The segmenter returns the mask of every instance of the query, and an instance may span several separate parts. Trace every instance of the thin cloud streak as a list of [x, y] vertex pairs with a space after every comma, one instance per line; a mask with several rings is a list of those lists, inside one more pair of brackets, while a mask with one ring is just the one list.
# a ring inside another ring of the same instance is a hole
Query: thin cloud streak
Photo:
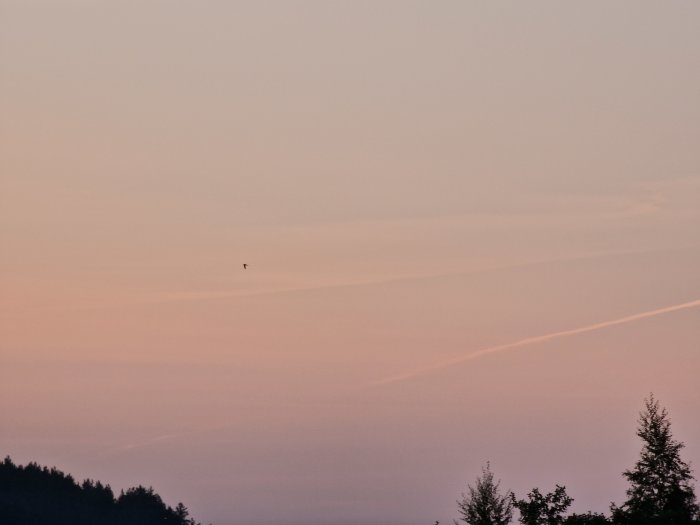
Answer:
[[[421, 281], [441, 278], [463, 276], [535, 266], [544, 264], [573, 262], [600, 259], [608, 257], [661, 252], [670, 251], [666, 247], [637, 249], [600, 251], [575, 254], [575, 255], [528, 260], [511, 263], [496, 264], [474, 268], [469, 270], [418, 275], [408, 275], [361, 280], [348, 282], [311, 284], [258, 290], [238, 290], [178, 292], [142, 298], [138, 301], [118, 304], [117, 306], [124, 306], [136, 304], [162, 304], [192, 302], [202, 301], [288, 294], [334, 289], [369, 287], [377, 285]], [[687, 248], [697, 246], [692, 244], [682, 247]]]
[[550, 333], [543, 335], [530, 337], [513, 342], [483, 349], [469, 354], [442, 361], [426, 367], [381, 379], [372, 383], [373, 386], [380, 386], [404, 381], [424, 375], [430, 372], [438, 370], [483, 357], [488, 355], [552, 340], [581, 334], [606, 328], [629, 323], [644, 319], [682, 310], [700, 307], [700, 299], [688, 302], [639, 313], [582, 327]]

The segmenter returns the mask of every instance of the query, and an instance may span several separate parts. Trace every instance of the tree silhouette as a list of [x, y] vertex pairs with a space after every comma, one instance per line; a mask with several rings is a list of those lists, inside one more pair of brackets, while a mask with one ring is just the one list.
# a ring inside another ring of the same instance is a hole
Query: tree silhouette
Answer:
[[190, 518], [188, 508], [184, 504], [179, 502], [175, 509], [175, 513], [180, 520], [181, 520], [183, 524], [192, 525], [197, 525], [194, 519]]
[[620, 507], [612, 506], [613, 522], [617, 524], [634, 525], [684, 525], [692, 523], [698, 512], [692, 481], [693, 477], [689, 465], [681, 459], [680, 452], [685, 444], [673, 439], [670, 427], [670, 421], [666, 409], [661, 407], [652, 394], [645, 402], [644, 410], [640, 414], [637, 435], [641, 438], [643, 445], [640, 458], [632, 469], [622, 473], [630, 483], [630, 487], [627, 491], [628, 500]]
[[509, 492], [502, 496], [499, 491], [500, 482], [494, 483], [493, 474], [490, 470], [490, 464], [488, 463], [482, 470], [482, 476], [477, 478], [475, 488], [468, 484], [468, 494], [462, 494], [462, 500], [457, 502], [461, 520], [469, 525], [506, 525], [512, 521], [512, 502]]
[[611, 522], [602, 514], [587, 512], [589, 513], [583, 514], [574, 514], [567, 516], [564, 520], [564, 525], [607, 525]]
[[527, 496], [528, 500], [516, 500], [515, 496], [511, 495], [514, 507], [518, 509], [520, 516], [519, 521], [524, 525], [562, 525], [564, 522], [564, 513], [572, 503], [573, 499], [566, 494], [565, 487], [557, 485], [554, 492], [542, 495], [538, 488], [534, 488]]
[[72, 477], [54, 468], [41, 467], [35, 463], [30, 463], [25, 466], [15, 465], [8, 456], [0, 465], [0, 525], [198, 525], [190, 516], [185, 506], [180, 504], [175, 510], [166, 505], [161, 498], [152, 488], [138, 487], [128, 489], [115, 499], [112, 489], [98, 481], [86, 480], [79, 484]]

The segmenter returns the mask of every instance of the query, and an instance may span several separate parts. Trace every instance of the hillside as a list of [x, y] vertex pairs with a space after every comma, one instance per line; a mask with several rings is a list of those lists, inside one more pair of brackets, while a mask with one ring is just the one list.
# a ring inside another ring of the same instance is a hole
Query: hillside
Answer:
[[174, 508], [167, 505], [153, 489], [140, 486], [128, 489], [115, 496], [109, 485], [105, 485], [98, 481], [88, 480], [78, 483], [71, 475], [54, 468], [43, 467], [35, 463], [30, 463], [24, 466], [14, 464], [8, 456], [0, 465], [0, 522], [4, 525], [138, 525], [164, 524], [173, 525], [199, 525], [190, 517], [186, 507], [181, 503]]

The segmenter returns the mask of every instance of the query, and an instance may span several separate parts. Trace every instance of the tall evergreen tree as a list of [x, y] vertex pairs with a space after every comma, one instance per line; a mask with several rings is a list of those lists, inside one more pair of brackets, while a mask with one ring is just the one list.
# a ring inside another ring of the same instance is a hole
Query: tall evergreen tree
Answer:
[[632, 469], [623, 473], [629, 482], [631, 487], [627, 490], [627, 501], [620, 507], [612, 506], [613, 523], [629, 525], [684, 525], [692, 523], [698, 512], [693, 484], [693, 477], [689, 465], [681, 459], [680, 452], [685, 445], [673, 438], [670, 427], [670, 421], [666, 409], [661, 407], [652, 394], [645, 402], [644, 410], [640, 414], [637, 435], [641, 438], [643, 445], [640, 458]]
[[482, 476], [477, 478], [475, 488], [468, 484], [468, 494], [463, 494], [463, 499], [457, 502], [461, 520], [469, 525], [508, 525], [512, 519], [512, 502], [509, 490], [505, 495], [501, 495], [499, 490], [500, 482], [494, 482], [493, 474], [490, 470], [490, 466], [488, 462], [486, 468], [482, 468]]

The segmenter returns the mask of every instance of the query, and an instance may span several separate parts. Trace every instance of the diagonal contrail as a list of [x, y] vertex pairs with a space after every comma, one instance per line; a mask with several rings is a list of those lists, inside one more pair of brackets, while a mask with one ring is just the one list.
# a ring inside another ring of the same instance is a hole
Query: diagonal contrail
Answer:
[[690, 308], [700, 307], [700, 299], [670, 306], [597, 323], [577, 328], [555, 332], [543, 335], [530, 337], [513, 342], [483, 349], [464, 355], [459, 356], [429, 365], [422, 368], [388, 377], [375, 381], [372, 385], [383, 385], [403, 381], [417, 377], [432, 371], [437, 370], [492, 354], [520, 347], [526, 346], [559, 338], [567, 337], [636, 321], [643, 319]]

